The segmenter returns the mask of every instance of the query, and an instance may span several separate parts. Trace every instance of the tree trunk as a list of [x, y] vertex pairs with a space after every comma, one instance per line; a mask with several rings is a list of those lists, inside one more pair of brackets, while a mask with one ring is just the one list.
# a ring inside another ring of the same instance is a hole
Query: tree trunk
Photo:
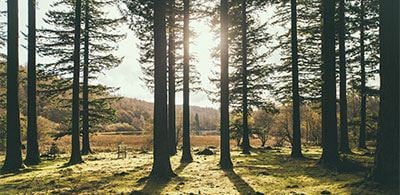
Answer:
[[339, 0], [339, 27], [338, 31], [339, 35], [339, 52], [340, 74], [340, 151], [343, 153], [351, 153], [350, 146], [349, 148], [348, 132], [347, 109], [347, 97], [346, 92], [347, 88], [346, 86], [347, 82], [346, 69], [346, 61], [345, 57], [346, 52], [345, 45], [345, 4], [344, 0]]
[[84, 43], [84, 52], [83, 81], [83, 89], [82, 104], [83, 108], [82, 117], [82, 155], [86, 155], [92, 152], [90, 148], [89, 133], [89, 82], [88, 84], [89, 76], [89, 0], [85, 0], [85, 19], [84, 24], [85, 22]]
[[328, 167], [337, 168], [338, 162], [337, 133], [336, 103], [336, 89], [335, 66], [335, 25], [334, 21], [335, 7], [335, 1], [329, 0], [322, 0], [322, 7], [323, 22], [322, 33], [322, 50], [323, 72], [322, 78], [323, 82], [322, 89], [322, 146], [323, 150], [320, 162]]
[[249, 137], [248, 116], [248, 104], [247, 95], [248, 97], [247, 90], [247, 75], [248, 77], [247, 68], [247, 12], [246, 8], [247, 4], [246, 0], [242, 0], [242, 7], [241, 5], [242, 11], [242, 26], [241, 24], [242, 30], [242, 82], [243, 86], [242, 93], [242, 102], [243, 132], [243, 140], [242, 144], [243, 154], [250, 154], [250, 144]]
[[80, 119], [79, 115], [80, 115], [79, 89], [80, 63], [80, 38], [81, 28], [80, 24], [81, 18], [81, 0], [76, 0], [75, 11], [75, 26], [74, 49], [74, 65], [73, 78], [73, 82], [72, 113], [72, 130], [71, 135], [72, 133], [71, 150], [71, 155], [69, 163], [70, 165], [77, 164], [83, 162], [80, 151], [80, 141], [79, 143], [80, 132], [79, 125]]
[[297, 28], [297, 4], [296, 0], [291, 0], [291, 29], [292, 63], [292, 82], [293, 108], [292, 112], [293, 116], [292, 115], [293, 135], [293, 142], [291, 154], [291, 158], [299, 158], [303, 157], [301, 150], [301, 140], [300, 117], [300, 100], [299, 91], [298, 56], [298, 51]]
[[27, 139], [27, 152], [25, 162], [25, 164], [30, 165], [36, 165], [40, 163], [40, 156], [38, 142], [37, 121], [36, 98], [36, 0], [29, 0], [28, 3], [28, 39], [28, 99], [27, 103], [28, 105], [27, 118], [28, 116]]
[[166, 12], [166, 0], [155, 1], [154, 8], [154, 52], [155, 58], [154, 81], [154, 112], [153, 147], [153, 166], [150, 175], [151, 179], [169, 179], [175, 175], [172, 170], [169, 157], [168, 140], [164, 138], [168, 136], [167, 120], [167, 75], [166, 52], [166, 24], [165, 20]]
[[170, 14], [168, 22], [169, 22], [168, 55], [168, 65], [169, 63], [168, 72], [168, 91], [169, 93], [168, 98], [169, 102], [168, 115], [169, 122], [168, 123], [169, 138], [170, 150], [170, 155], [174, 155], [177, 153], [176, 146], [176, 110], [175, 95], [176, 91], [175, 82], [175, 50], [176, 52], [175, 41], [175, 0], [170, 0]]
[[366, 149], [366, 119], [366, 95], [367, 97], [366, 90], [366, 83], [365, 62], [365, 52], [364, 41], [365, 37], [364, 20], [365, 11], [364, 0], [361, 0], [361, 4], [360, 25], [360, 54], [361, 74], [361, 110], [360, 114], [361, 120], [360, 124], [359, 141], [359, 148]]
[[228, 28], [229, 24], [228, 19], [228, 13], [229, 7], [228, 0], [221, 0], [220, 16], [221, 28], [221, 41], [220, 45], [221, 49], [220, 56], [221, 54], [221, 104], [220, 113], [221, 111], [220, 122], [221, 133], [220, 146], [221, 150], [220, 159], [220, 165], [222, 169], [228, 170], [233, 168], [233, 166], [230, 155], [229, 130], [229, 68], [228, 41]]
[[183, 146], [182, 150], [183, 152], [181, 160], [181, 162], [186, 163], [192, 162], [193, 161], [191, 153], [190, 144], [190, 119], [189, 96], [189, 14], [190, 4], [189, 0], [184, 0], [184, 64], [183, 93]]
[[399, 25], [400, 21], [398, 16], [399, 12], [399, 0], [380, 0], [380, 75], [381, 83], [380, 96], [379, 127], [377, 137], [377, 146], [375, 159], [375, 163], [372, 174], [374, 180], [387, 185], [398, 186], [399, 182], [399, 121], [398, 123], [399, 115], [399, 68], [400, 64], [399, 59]]
[[2, 171], [7, 172], [18, 172], [23, 165], [22, 160], [21, 148], [20, 131], [20, 118], [19, 107], [18, 80], [19, 66], [18, 45], [19, 47], [18, 38], [19, 31], [18, 28], [18, 0], [13, 0], [11, 1], [7, 1], [7, 6], [8, 19], [7, 24], [8, 28], [7, 39], [7, 120], [7, 126], [6, 155]]

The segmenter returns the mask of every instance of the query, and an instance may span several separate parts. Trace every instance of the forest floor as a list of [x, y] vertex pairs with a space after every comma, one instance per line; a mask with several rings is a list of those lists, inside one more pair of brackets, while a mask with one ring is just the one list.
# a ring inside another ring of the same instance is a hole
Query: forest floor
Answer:
[[[364, 154], [360, 152], [345, 157], [349, 160], [358, 162], [358, 168], [351, 171], [334, 171], [322, 168], [317, 164], [322, 150], [316, 147], [304, 148], [305, 160], [290, 160], [290, 148], [274, 148], [254, 149], [251, 155], [242, 155], [239, 150], [232, 150], [233, 171], [221, 171], [218, 166], [219, 155], [204, 156], [195, 154], [198, 148], [194, 149], [193, 154], [194, 162], [187, 164], [180, 164], [180, 155], [172, 156], [171, 161], [176, 177], [167, 182], [147, 180], [152, 164], [152, 152], [134, 151], [128, 153], [128, 158], [118, 159], [116, 153], [98, 153], [90, 155], [84, 157], [84, 163], [73, 166], [65, 166], [69, 156], [63, 155], [55, 160], [43, 160], [42, 164], [26, 168], [17, 174], [6, 174], [0, 175], [0, 194], [23, 194], [40, 193], [44, 194], [55, 193], [67, 194], [78, 193], [112, 194], [119, 193], [146, 194], [276, 194], [398, 194], [392, 189], [386, 189], [379, 185], [365, 180], [368, 173], [373, 163], [373, 156], [368, 153]], [[1, 164], [4, 159], [3, 155], [0, 159]]]

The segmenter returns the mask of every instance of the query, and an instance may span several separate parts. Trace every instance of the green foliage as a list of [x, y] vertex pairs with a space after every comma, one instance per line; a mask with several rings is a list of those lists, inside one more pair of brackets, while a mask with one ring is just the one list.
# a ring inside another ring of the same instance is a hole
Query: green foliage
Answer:
[[[139, 41], [138, 47], [140, 51], [140, 56], [138, 60], [143, 74], [141, 78], [147, 88], [152, 91], [154, 87], [154, 61], [153, 16], [153, 1], [149, 0], [133, 1], [127, 0], [123, 0], [126, 9], [121, 9], [124, 15], [126, 15], [129, 22], [129, 26], [135, 33]], [[167, 29], [173, 28], [174, 30], [175, 46], [176, 50], [172, 52], [175, 56], [176, 62], [175, 67], [176, 91], [183, 91], [183, 0], [176, 0], [175, 7], [168, 5], [166, 18], [175, 17], [176, 22], [174, 26], [170, 26], [167, 22]], [[200, 84], [200, 74], [196, 68], [197, 58], [192, 54], [190, 55], [189, 72], [190, 91], [197, 91], [201, 90]], [[192, 1], [191, 10], [191, 17], [196, 17], [199, 13], [199, 6], [201, 8], [201, 2], [197, 1]], [[195, 37], [195, 32], [190, 30], [190, 38]], [[175, 9], [175, 16], [171, 15], [171, 9]], [[168, 29], [166, 33], [170, 33]]]
[[[268, 22], [263, 22], [260, 18], [259, 13], [265, 10], [267, 2], [260, 0], [253, 0], [248, 1], [247, 16], [247, 23], [248, 27], [247, 32], [247, 75], [248, 85], [247, 85], [249, 109], [272, 107], [268, 100], [268, 92], [271, 88], [268, 78], [272, 72], [272, 65], [266, 61], [270, 56], [272, 51], [269, 46], [272, 42], [272, 37], [268, 32]], [[232, 1], [229, 14], [230, 18], [229, 31], [229, 63], [230, 73], [229, 77], [230, 81], [230, 106], [236, 111], [241, 110], [242, 100], [243, 82], [242, 77], [243, 73], [242, 64], [242, 33], [241, 29], [242, 23], [242, 16], [240, 6], [242, 1]], [[212, 75], [209, 80], [214, 84], [215, 88], [208, 91], [209, 97], [212, 102], [219, 102], [219, 92], [220, 78], [219, 61], [220, 57], [219, 52], [219, 47], [215, 47], [213, 53], [214, 62], [216, 65], [216, 70], [212, 70]], [[218, 6], [215, 6], [211, 22], [212, 27], [216, 36], [219, 37], [219, 17]]]
[[[297, 7], [298, 48], [299, 84], [299, 93], [302, 100], [314, 101], [320, 99], [322, 91], [321, 88], [322, 87], [321, 52], [321, 14], [320, 10], [321, 2], [318, 0], [299, 0]], [[272, 24], [281, 26], [284, 30], [283, 32], [276, 37], [279, 45], [275, 47], [276, 51], [279, 51], [281, 56], [281, 63], [275, 65], [274, 69], [275, 73], [273, 78], [274, 88], [273, 93], [276, 99], [282, 103], [287, 103], [291, 101], [292, 95], [292, 83], [291, 60], [291, 48], [290, 11], [290, 3], [280, 0], [273, 18]]]
[[[44, 21], [50, 27], [46, 29], [42, 29], [38, 30], [38, 53], [46, 58], [51, 58], [46, 63], [38, 64], [39, 84], [40, 92], [48, 97], [47, 101], [52, 101], [68, 112], [70, 111], [73, 63], [74, 11], [74, 1], [70, 0], [59, 0], [50, 5], [52, 9], [47, 12]], [[123, 17], [111, 17], [106, 10], [111, 9], [116, 9], [117, 2], [109, 0], [91, 0], [87, 1], [83, 1], [83, 5], [89, 1], [89, 15], [83, 14], [81, 25], [83, 26], [82, 33], [88, 32], [89, 48], [89, 62], [88, 66], [89, 70], [89, 81], [97, 78], [97, 76], [105, 70], [111, 69], [121, 64], [122, 58], [116, 56], [114, 53], [118, 46], [117, 42], [123, 39], [125, 35], [119, 32], [118, 28], [124, 19]], [[94, 128], [112, 122], [116, 111], [110, 105], [119, 99], [111, 95], [116, 89], [100, 85], [92, 84], [89, 83], [89, 125]], [[64, 114], [62, 121], [64, 130], [68, 130], [70, 117], [66, 118]], [[89, 26], [83, 25], [86, 17], [89, 19]], [[80, 55], [83, 55], [85, 49], [81, 48]], [[82, 35], [82, 46], [85, 37]]]

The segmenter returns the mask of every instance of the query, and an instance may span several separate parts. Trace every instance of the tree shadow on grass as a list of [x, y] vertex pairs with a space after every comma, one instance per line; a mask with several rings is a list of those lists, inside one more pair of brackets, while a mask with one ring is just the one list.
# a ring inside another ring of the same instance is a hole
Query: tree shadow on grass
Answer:
[[232, 170], [228, 170], [223, 172], [225, 173], [225, 174], [233, 185], [234, 185], [239, 193], [243, 195], [254, 194], [256, 194], [256, 191], [245, 181], [238, 175]]
[[[144, 187], [139, 191], [134, 191], [130, 193], [134, 195], [153, 194], [160, 194], [165, 187], [169, 184], [172, 178], [168, 180], [162, 179], [154, 179], [147, 177], [143, 178], [147, 180], [147, 181]], [[190, 163], [181, 163], [174, 171], [175, 174], [178, 174], [182, 172]], [[182, 178], [177, 177], [173, 178], [175, 180], [179, 180]]]

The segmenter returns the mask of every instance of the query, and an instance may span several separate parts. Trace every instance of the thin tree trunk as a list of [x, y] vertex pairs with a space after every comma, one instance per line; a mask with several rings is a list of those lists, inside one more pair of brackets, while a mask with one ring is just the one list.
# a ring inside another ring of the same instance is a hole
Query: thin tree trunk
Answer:
[[154, 1], [154, 46], [155, 64], [154, 75], [155, 79], [154, 98], [154, 113], [153, 146], [153, 164], [150, 176], [153, 179], [169, 179], [175, 175], [172, 170], [169, 157], [168, 140], [164, 138], [168, 137], [167, 118], [167, 80], [166, 47], [166, 24], [165, 20], [166, 12], [166, 0]]
[[170, 14], [168, 22], [169, 22], [168, 55], [168, 83], [169, 81], [168, 88], [169, 95], [168, 98], [169, 102], [168, 115], [169, 122], [168, 123], [169, 135], [170, 151], [170, 155], [174, 155], [177, 153], [176, 146], [176, 102], [175, 95], [176, 91], [175, 82], [175, 53], [176, 49], [175, 44], [175, 0], [170, 0]]
[[192, 162], [193, 160], [191, 153], [190, 144], [190, 118], [189, 95], [189, 17], [190, 1], [188, 0], [184, 0], [184, 56], [184, 64], [183, 93], [183, 146], [182, 150], [183, 154], [182, 155], [181, 162], [186, 163]]
[[300, 117], [300, 105], [299, 86], [298, 53], [297, 27], [297, 4], [296, 0], [291, 0], [291, 29], [292, 63], [292, 84], [293, 106], [292, 115], [293, 135], [293, 142], [291, 154], [291, 158], [299, 158], [303, 157], [301, 150], [301, 140]]
[[88, 84], [89, 76], [89, 27], [89, 0], [85, 0], [85, 17], [84, 46], [84, 56], [83, 77], [83, 94], [82, 99], [83, 97], [82, 104], [83, 108], [82, 117], [82, 127], [83, 125], [82, 134], [82, 155], [86, 155], [90, 153], [92, 153], [90, 146], [89, 133], [89, 82]]
[[359, 148], [366, 149], [366, 119], [366, 96], [367, 96], [366, 92], [366, 88], [365, 57], [365, 50], [364, 41], [365, 37], [364, 20], [365, 11], [364, 0], [361, 0], [361, 4], [360, 25], [360, 52], [361, 76], [361, 110], [360, 115], [361, 119], [359, 137]]
[[339, 0], [339, 27], [338, 31], [339, 35], [339, 52], [340, 74], [340, 151], [343, 153], [351, 153], [350, 146], [349, 148], [348, 132], [347, 109], [347, 97], [346, 92], [347, 88], [346, 86], [347, 82], [346, 71], [346, 61], [345, 57], [346, 52], [345, 43], [345, 4], [344, 0]]
[[221, 149], [220, 160], [220, 166], [222, 169], [229, 170], [233, 168], [233, 166], [230, 155], [229, 130], [229, 71], [228, 66], [229, 68], [228, 41], [228, 28], [229, 24], [228, 19], [228, 13], [229, 7], [228, 0], [221, 0], [220, 16], [221, 28], [221, 41], [220, 45], [221, 49], [221, 104], [220, 112], [221, 112], [220, 122], [221, 134], [220, 145]]
[[398, 54], [400, 53], [399, 46], [399, 39], [400, 35], [399, 30], [399, 0], [380, 0], [380, 77], [381, 81], [380, 98], [379, 125], [377, 137], [377, 146], [375, 159], [375, 163], [372, 174], [374, 180], [384, 184], [393, 186], [398, 188], [399, 180], [399, 147], [399, 112], [400, 108], [399, 103], [399, 69], [400, 63]]
[[18, 81], [19, 66], [18, 47], [18, 36], [19, 32], [18, 27], [18, 0], [7, 1], [7, 7], [8, 18], [7, 24], [8, 28], [7, 39], [7, 126], [6, 155], [2, 171], [7, 172], [17, 172], [23, 167], [21, 149], [20, 130], [20, 126], [19, 99], [18, 88], [19, 90]]
[[27, 152], [25, 162], [25, 164], [30, 165], [36, 165], [40, 163], [40, 158], [38, 142], [37, 121], [36, 98], [36, 0], [29, 0], [28, 3], [28, 39], [28, 102], [27, 100], [28, 108], [27, 114], [28, 119], [27, 138]]
[[79, 124], [80, 120], [79, 95], [79, 91], [80, 61], [80, 38], [81, 28], [80, 24], [81, 18], [81, 0], [76, 0], [75, 11], [75, 26], [74, 49], [74, 65], [73, 78], [73, 82], [72, 113], [72, 132], [71, 151], [71, 155], [69, 163], [70, 165], [77, 164], [83, 162], [80, 151], [80, 144], [79, 140], [80, 134]]
[[322, 146], [323, 150], [320, 162], [328, 167], [337, 168], [338, 164], [337, 132], [336, 103], [336, 89], [335, 66], [335, 25], [334, 21], [335, 7], [335, 1], [329, 0], [322, 0], [322, 13], [323, 17], [322, 38], [322, 50], [323, 72], [322, 78], [323, 82], [322, 89]]
[[250, 154], [249, 128], [248, 125], [248, 94], [247, 83], [248, 85], [247, 76], [248, 76], [247, 69], [247, 12], [246, 8], [247, 4], [246, 0], [242, 0], [242, 7], [241, 5], [242, 11], [242, 64], [242, 81], [243, 85], [242, 94], [243, 98], [242, 102], [243, 116], [243, 138], [242, 147], [243, 151], [241, 151], [245, 154]]

